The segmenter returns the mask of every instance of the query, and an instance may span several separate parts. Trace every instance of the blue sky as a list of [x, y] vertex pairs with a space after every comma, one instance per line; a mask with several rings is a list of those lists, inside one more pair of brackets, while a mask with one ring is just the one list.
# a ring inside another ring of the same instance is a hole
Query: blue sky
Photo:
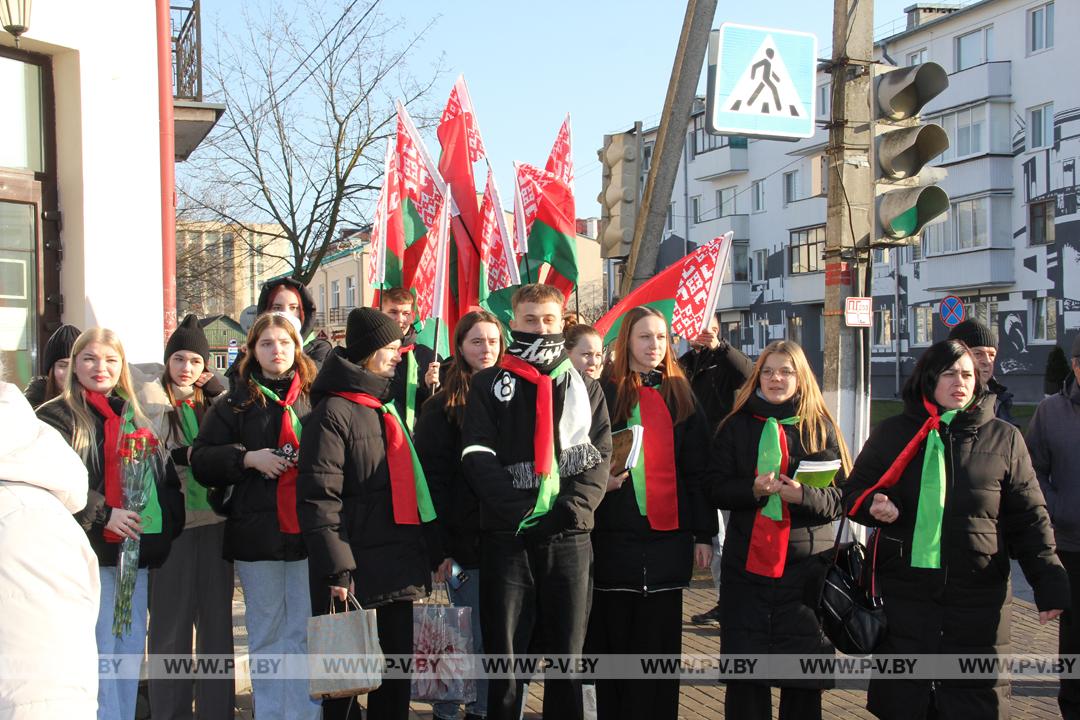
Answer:
[[[686, 4], [675, 0], [548, 0], [542, 3], [513, 0], [412, 0], [384, 4], [388, 16], [403, 15], [414, 29], [436, 19], [411, 63], [420, 69], [441, 60], [446, 71], [437, 94], [440, 108], [458, 73], [465, 73], [484, 139], [505, 203], [509, 203], [513, 160], [543, 165], [565, 112], [572, 115], [578, 217], [597, 216], [601, 173], [596, 154], [605, 133], [626, 129], [639, 119], [652, 126], [658, 122]], [[819, 55], [825, 56], [831, 45], [832, 0], [719, 0], [714, 27], [723, 20], [812, 32], [818, 36]], [[209, 37], [219, 22], [224, 30], [234, 29], [241, 20], [232, 3], [210, 0], [202, 4]], [[902, 18], [904, 8], [915, 0], [875, 0], [874, 26], [879, 29]], [[434, 136], [428, 146], [437, 155]]]

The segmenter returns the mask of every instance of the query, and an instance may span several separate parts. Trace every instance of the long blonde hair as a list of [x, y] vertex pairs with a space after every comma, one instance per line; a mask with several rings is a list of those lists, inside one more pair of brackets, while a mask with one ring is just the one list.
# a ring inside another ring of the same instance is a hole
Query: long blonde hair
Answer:
[[[616, 387], [615, 403], [611, 416], [612, 423], [626, 422], [638, 400], [638, 393], [642, 383], [638, 373], [631, 370], [630, 361], [630, 338], [634, 325], [647, 316], [661, 318], [667, 330], [667, 321], [663, 314], [648, 306], [639, 306], [629, 310], [624, 317], [614, 347], [614, 360], [609, 377]], [[658, 368], [663, 377], [659, 392], [673, 412], [673, 424], [679, 424], [694, 414], [696, 408], [692, 389], [676, 359], [669, 335], [665, 355]]]
[[149, 427], [149, 423], [142, 410], [138, 401], [123, 347], [118, 337], [112, 330], [105, 328], [90, 328], [79, 335], [73, 346], [71, 355], [72, 361], [60, 398], [70, 408], [73, 418], [73, 431], [71, 445], [84, 461], [87, 462], [93, 443], [96, 424], [93, 412], [86, 402], [76, 371], [77, 359], [86, 346], [96, 343], [104, 345], [117, 352], [121, 360], [120, 375], [114, 391], [125, 400], [126, 405], [133, 411], [133, 421], [137, 427]]
[[845, 440], [823, 399], [815, 377], [800, 345], [792, 341], [778, 340], [769, 344], [758, 358], [749, 377], [739, 390], [732, 410], [720, 424], [720, 429], [744, 407], [759, 388], [762, 369], [769, 356], [778, 353], [787, 355], [791, 360], [796, 372], [797, 390], [796, 414], [802, 419], [799, 424], [801, 442], [806, 453], [811, 455], [825, 450], [830, 428], [836, 440], [845, 474], [850, 471], [851, 459]]

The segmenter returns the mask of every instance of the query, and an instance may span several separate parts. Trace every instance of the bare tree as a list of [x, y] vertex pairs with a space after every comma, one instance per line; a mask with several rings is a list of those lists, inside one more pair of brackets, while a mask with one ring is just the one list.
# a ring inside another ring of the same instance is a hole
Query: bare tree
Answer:
[[227, 111], [204, 147], [186, 166], [180, 184], [181, 197], [206, 215], [253, 236], [251, 223], [277, 224], [289, 244], [288, 264], [298, 282], [309, 282], [341, 227], [363, 225], [381, 178], [385, 142], [396, 130], [394, 100], [399, 98], [422, 123], [433, 121], [433, 109], [424, 107], [428, 93], [441, 73], [434, 67], [424, 80], [416, 80], [406, 61], [431, 24], [413, 33], [402, 22], [392, 22], [380, 12], [382, 0], [339, 0], [335, 10], [320, 2], [293, 3], [276, 0], [268, 11], [244, 9], [245, 26], [240, 33], [222, 34], [207, 63], [207, 73], [215, 89], [210, 98], [226, 103]]

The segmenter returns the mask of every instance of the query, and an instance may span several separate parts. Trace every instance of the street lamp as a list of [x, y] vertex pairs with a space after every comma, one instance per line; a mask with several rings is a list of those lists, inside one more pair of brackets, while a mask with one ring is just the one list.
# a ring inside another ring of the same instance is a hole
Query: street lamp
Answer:
[[29, 29], [29, 23], [32, 0], [0, 0], [0, 26], [15, 37], [15, 46], [19, 46], [19, 37]]

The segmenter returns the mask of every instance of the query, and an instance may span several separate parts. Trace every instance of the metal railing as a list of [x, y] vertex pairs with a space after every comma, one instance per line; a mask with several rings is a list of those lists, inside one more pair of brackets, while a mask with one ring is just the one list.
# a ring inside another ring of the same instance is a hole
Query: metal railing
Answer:
[[199, 0], [176, 0], [180, 4], [170, 5], [170, 21], [172, 36], [173, 74], [173, 98], [201, 102], [203, 97], [202, 78], [202, 70], [200, 4]]

